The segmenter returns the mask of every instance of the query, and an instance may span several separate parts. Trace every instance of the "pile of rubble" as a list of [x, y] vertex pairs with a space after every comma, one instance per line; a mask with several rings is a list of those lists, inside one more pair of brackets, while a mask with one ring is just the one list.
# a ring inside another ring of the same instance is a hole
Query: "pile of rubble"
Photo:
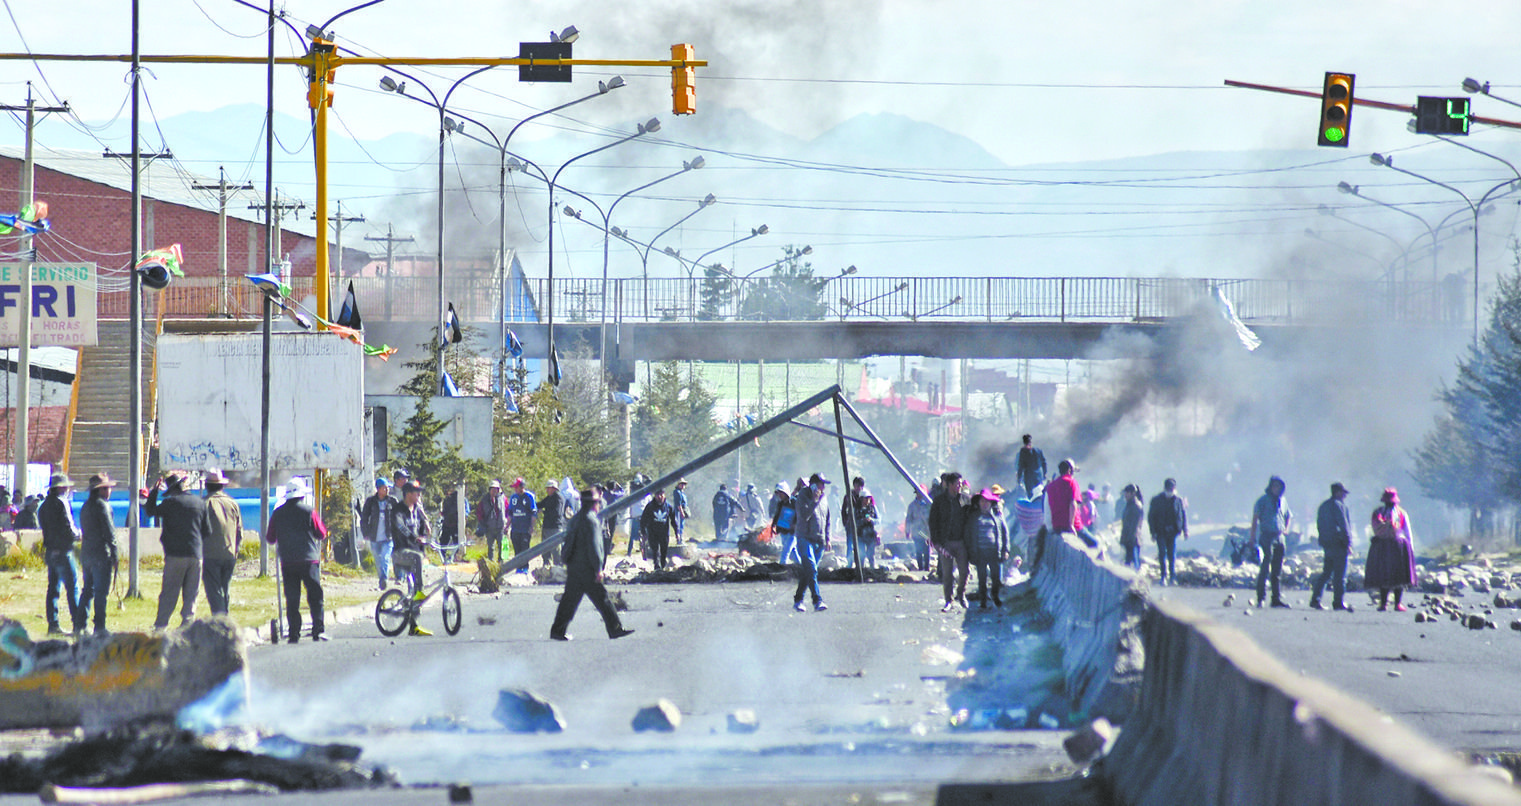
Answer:
[[[226, 729], [206, 734], [193, 733], [161, 720], [142, 720], [83, 737], [36, 757], [18, 753], [0, 759], [0, 792], [35, 793], [44, 787], [88, 788], [95, 796], [75, 802], [127, 802], [126, 793], [101, 791], [108, 788], [141, 787], [150, 784], [241, 781], [252, 782], [283, 791], [362, 788], [398, 785], [394, 777], [384, 769], [359, 765], [360, 748], [347, 745], [312, 745], [281, 736], [263, 736], [248, 730]], [[196, 794], [190, 788], [180, 794]]]
[[[1521, 564], [1508, 561], [1501, 563], [1486, 557], [1469, 557], [1455, 563], [1423, 558], [1418, 561], [1417, 575], [1419, 592], [1436, 596], [1457, 598], [1472, 594], [1486, 596], [1496, 593], [1496, 607], [1521, 607]], [[1255, 585], [1258, 566], [1252, 562], [1235, 563], [1230, 556], [1231, 547], [1228, 541], [1218, 558], [1182, 549], [1177, 559], [1177, 577], [1181, 585], [1191, 587], [1250, 588]], [[1323, 553], [1317, 548], [1306, 548], [1284, 557], [1281, 585], [1289, 589], [1308, 589], [1313, 578], [1322, 569]], [[1354, 557], [1348, 567], [1347, 590], [1362, 591], [1364, 582], [1363, 557]], [[1157, 574], [1154, 554], [1147, 554], [1144, 573], [1153, 577]], [[1511, 595], [1499, 594], [1506, 591], [1517, 591]]]
[[[785, 582], [795, 580], [795, 567], [779, 562], [776, 556], [756, 556], [744, 551], [732, 552], [713, 551], [688, 544], [671, 547], [668, 566], [658, 570], [652, 561], [636, 556], [609, 556], [603, 580], [611, 584], [648, 584], [750, 582], [756, 581]], [[933, 580], [933, 574], [915, 570], [902, 560], [889, 559], [878, 562], [878, 567], [865, 569], [865, 581], [907, 583]], [[565, 568], [539, 565], [526, 574], [512, 573], [501, 575], [498, 585], [509, 587], [529, 585], [560, 585], [565, 583]], [[858, 573], [842, 556], [827, 551], [819, 563], [820, 581], [855, 581]]]

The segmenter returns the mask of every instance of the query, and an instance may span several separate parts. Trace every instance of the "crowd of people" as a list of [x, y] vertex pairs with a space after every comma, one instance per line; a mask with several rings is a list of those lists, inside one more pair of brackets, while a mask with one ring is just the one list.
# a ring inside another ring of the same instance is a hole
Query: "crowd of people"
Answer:
[[[356, 508], [359, 530], [372, 551], [380, 589], [396, 584], [421, 592], [424, 552], [438, 530], [438, 545], [459, 547], [462, 509], [493, 561], [529, 551], [536, 532], [541, 542], [563, 531], [567, 538], [544, 561], [565, 564], [569, 581], [551, 635], [561, 639], [581, 597], [591, 597], [614, 637], [628, 634], [606, 603], [601, 571], [621, 520], [627, 519], [629, 555], [637, 549], [658, 568], [668, 567], [672, 543], [680, 544], [692, 513], [685, 478], [666, 491], [637, 474], [627, 491], [621, 483], [594, 484], [577, 493], [566, 480], [549, 479], [537, 498], [520, 477], [506, 487], [494, 479], [473, 506], [461, 508], [453, 490], [442, 499], [436, 522], [426, 512], [423, 487], [399, 468]], [[902, 542], [913, 547], [908, 562], [921, 571], [937, 570], [945, 612], [960, 608], [999, 606], [1007, 563], [1033, 548], [1039, 563], [1037, 534], [1069, 534], [1099, 552], [1100, 505], [1109, 502], [1109, 486], [1078, 485], [1076, 462], [1063, 458], [1049, 477], [1045, 454], [1025, 434], [1014, 462], [1015, 489], [989, 484], [977, 490], [960, 472], [945, 472], [904, 506]], [[879, 565], [882, 512], [862, 476], [854, 477], [835, 509], [828, 496], [829, 479], [817, 473], [776, 485], [766, 500], [751, 485], [721, 483], [711, 500], [715, 540], [774, 542], [782, 561], [796, 568], [795, 610], [827, 610], [818, 585], [819, 561], [832, 549], [864, 568]], [[109, 497], [116, 484], [103, 472], [92, 477], [76, 524], [71, 503], [75, 483], [62, 473], [51, 477], [47, 494], [16, 500], [0, 487], [0, 520], [13, 529], [40, 528], [48, 577], [45, 610], [49, 633], [60, 634], [65, 610], [76, 634], [83, 633], [93, 614], [95, 633], [106, 633], [107, 597], [118, 561]], [[201, 589], [213, 614], [228, 612], [230, 583], [243, 536], [239, 504], [224, 491], [228, 480], [214, 469], [200, 476], [204, 494], [195, 494], [188, 474], [170, 473], [140, 493], [144, 522], [159, 523], [165, 561], [154, 628], [166, 629], [177, 607], [181, 625], [193, 618]], [[325, 640], [321, 563], [327, 532], [304, 479], [296, 478], [271, 516], [263, 538], [277, 548], [290, 642], [302, 635], [301, 599], [305, 596], [314, 640]], [[1113, 508], [1124, 565], [1141, 570], [1143, 525], [1156, 547], [1159, 585], [1177, 585], [1177, 541], [1189, 539], [1188, 503], [1170, 477], [1149, 501], [1138, 484], [1125, 484]], [[1417, 585], [1411, 521], [1391, 486], [1371, 516], [1364, 582], [1382, 609], [1404, 610], [1403, 591]], [[1252, 507], [1245, 552], [1258, 564], [1255, 606], [1287, 608], [1280, 585], [1287, 536], [1295, 525], [1284, 478], [1273, 476]], [[1322, 595], [1330, 589], [1332, 610], [1352, 611], [1344, 593], [1357, 530], [1347, 504], [1348, 488], [1337, 481], [1317, 510], [1315, 524], [1325, 564], [1313, 578], [1309, 607], [1323, 610]], [[640, 496], [621, 516], [602, 511], [628, 494]], [[831, 531], [837, 516], [845, 542], [837, 548]], [[976, 592], [967, 594], [972, 570], [977, 574]]]

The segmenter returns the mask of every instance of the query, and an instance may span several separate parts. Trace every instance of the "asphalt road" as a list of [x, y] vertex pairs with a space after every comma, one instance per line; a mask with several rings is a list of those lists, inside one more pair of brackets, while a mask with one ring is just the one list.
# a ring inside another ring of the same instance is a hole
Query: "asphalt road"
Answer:
[[[1521, 611], [1495, 610], [1499, 630], [1470, 630], [1446, 619], [1420, 624], [1414, 621], [1415, 612], [1377, 612], [1366, 593], [1346, 594], [1354, 613], [1309, 610], [1308, 591], [1286, 591], [1292, 610], [1247, 608], [1254, 591], [1152, 587], [1152, 598], [1179, 602], [1242, 631], [1288, 666], [1348, 692], [1454, 750], [1521, 751], [1521, 673], [1516, 662], [1521, 653], [1521, 634], [1507, 626]], [[1457, 600], [1467, 609], [1482, 610], [1489, 597], [1473, 594]], [[1223, 601], [1234, 592], [1235, 602], [1227, 608]], [[1422, 600], [1418, 593], [1407, 604]]]
[[[937, 584], [825, 585], [827, 612], [793, 612], [791, 584], [741, 584], [619, 586], [629, 605], [623, 623], [637, 632], [616, 642], [607, 639], [596, 610], [584, 601], [565, 644], [547, 639], [558, 587], [509, 588], [499, 596], [466, 596], [461, 634], [445, 637], [436, 608], [423, 616], [435, 636], [384, 638], [368, 618], [330, 629], [332, 642], [255, 647], [250, 654], [251, 708], [258, 724], [308, 740], [360, 744], [366, 761], [388, 765], [407, 783], [469, 782], [543, 788], [548, 803], [575, 789], [585, 802], [618, 791], [666, 792], [648, 803], [686, 801], [679, 793], [726, 785], [772, 803], [779, 785], [790, 795], [816, 790], [824, 803], [849, 790], [859, 802], [932, 802], [936, 785], [956, 781], [1015, 781], [1058, 776], [1070, 770], [1059, 744], [1067, 730], [977, 730], [952, 727], [952, 715], [964, 708], [976, 719], [1023, 707], [1032, 723], [1047, 712], [1069, 725], [1071, 715], [1054, 695], [1057, 656], [1026, 609], [942, 614]], [[501, 688], [528, 688], [557, 705], [568, 727], [560, 734], [521, 735], [507, 732], [490, 716]], [[679, 706], [685, 719], [674, 734], [634, 733], [630, 723], [636, 711], [663, 696]], [[761, 727], [753, 734], [729, 734], [726, 715], [740, 707], [756, 711]]]

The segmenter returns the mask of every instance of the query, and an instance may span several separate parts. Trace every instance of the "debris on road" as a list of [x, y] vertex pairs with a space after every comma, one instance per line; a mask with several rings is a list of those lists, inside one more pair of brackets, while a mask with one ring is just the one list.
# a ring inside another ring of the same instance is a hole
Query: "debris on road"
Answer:
[[536, 733], [540, 732], [559, 733], [565, 730], [565, 722], [554, 705], [525, 689], [504, 689], [499, 692], [499, 702], [491, 715], [508, 730], [521, 733]]
[[727, 729], [729, 733], [755, 733], [759, 728], [759, 720], [753, 709], [738, 709], [727, 714]]
[[662, 732], [672, 732], [681, 725], [682, 716], [678, 707], [669, 700], [662, 698], [652, 705], [639, 709], [632, 721], [632, 727], [635, 732], [657, 731]]
[[116, 788], [168, 783], [182, 784], [236, 780], [251, 781], [289, 791], [379, 787], [396, 785], [393, 775], [382, 768], [369, 768], [358, 764], [360, 749], [346, 744], [312, 745], [283, 736], [261, 736], [248, 730], [230, 729], [199, 736], [164, 721], [142, 720], [69, 742], [37, 759], [15, 754], [0, 760], [0, 792], [35, 793], [50, 783], [71, 797], [73, 788]]
[[225, 617], [196, 620], [184, 628], [159, 634], [117, 633], [104, 636], [86, 636], [77, 641], [59, 640], [31, 641], [23, 624], [0, 616], [0, 729], [43, 727], [70, 727], [103, 728], [145, 718], [172, 719], [179, 709], [207, 695], [245, 667], [246, 657], [243, 636], [236, 624]]

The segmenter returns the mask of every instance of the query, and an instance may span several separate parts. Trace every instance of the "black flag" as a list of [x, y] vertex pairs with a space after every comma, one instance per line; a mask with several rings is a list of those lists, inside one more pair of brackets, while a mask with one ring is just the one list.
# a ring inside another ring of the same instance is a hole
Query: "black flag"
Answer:
[[446, 347], [450, 344], [459, 344], [462, 340], [462, 335], [458, 319], [453, 305], [449, 302], [440, 334], [441, 346]]
[[347, 292], [336, 320], [336, 324], [356, 330], [362, 330], [362, 320], [353, 283], [351, 280], [348, 285]]

